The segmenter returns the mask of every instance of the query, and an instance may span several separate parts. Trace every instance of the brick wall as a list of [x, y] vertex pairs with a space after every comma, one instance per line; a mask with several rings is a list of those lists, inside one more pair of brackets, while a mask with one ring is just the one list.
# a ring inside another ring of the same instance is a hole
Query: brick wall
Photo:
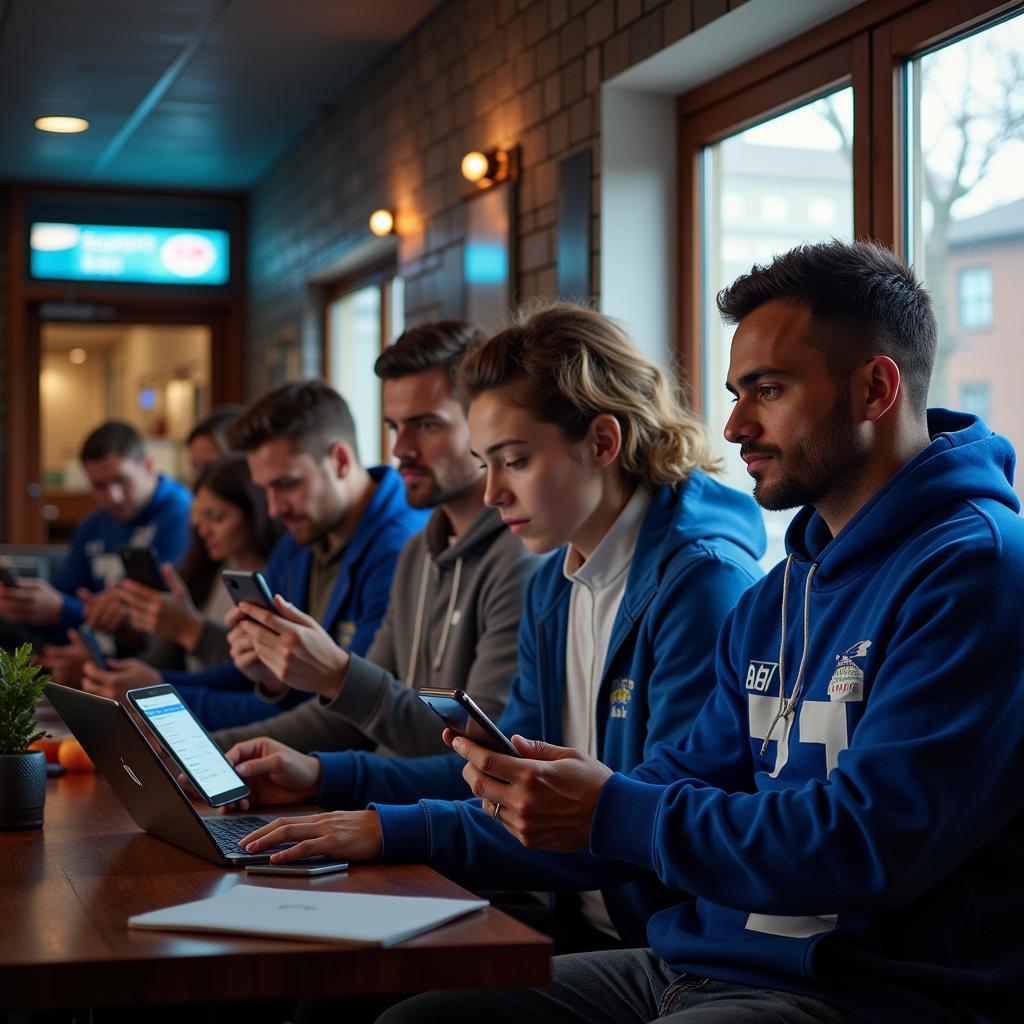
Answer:
[[401, 236], [399, 263], [406, 282], [407, 323], [461, 313], [450, 277], [460, 272], [465, 183], [459, 172], [460, 159], [469, 150], [519, 144], [521, 160], [516, 230], [517, 292], [522, 298], [555, 293], [557, 167], [563, 157], [587, 145], [593, 150], [593, 281], [597, 285], [600, 153], [600, 83], [739, 5], [737, 0], [450, 0], [424, 21], [309, 131], [254, 190], [250, 207], [249, 390], [254, 395], [268, 386], [268, 355], [282, 340], [302, 338], [304, 368], [316, 370], [319, 350], [317, 296], [306, 287], [310, 271], [334, 253], [366, 236], [368, 214], [379, 205], [396, 209]]

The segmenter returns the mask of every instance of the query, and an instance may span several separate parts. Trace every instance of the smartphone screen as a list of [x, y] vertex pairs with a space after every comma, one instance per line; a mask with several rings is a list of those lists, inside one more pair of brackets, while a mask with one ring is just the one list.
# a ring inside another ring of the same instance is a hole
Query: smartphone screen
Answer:
[[492, 750], [517, 757], [522, 756], [508, 739], [464, 691], [423, 688], [418, 690], [418, 697], [453, 731]]
[[179, 694], [169, 684], [129, 691], [127, 696], [132, 705], [144, 716], [145, 721], [205, 800], [212, 806], [221, 806], [249, 795], [248, 788], [184, 703]]

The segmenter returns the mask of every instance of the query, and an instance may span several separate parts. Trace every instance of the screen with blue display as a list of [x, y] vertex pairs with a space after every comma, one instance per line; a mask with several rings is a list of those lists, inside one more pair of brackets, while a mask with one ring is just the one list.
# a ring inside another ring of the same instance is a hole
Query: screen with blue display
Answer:
[[44, 279], [190, 285], [224, 285], [230, 279], [228, 231], [211, 229], [125, 226], [35, 222], [30, 229], [30, 271], [33, 278]]

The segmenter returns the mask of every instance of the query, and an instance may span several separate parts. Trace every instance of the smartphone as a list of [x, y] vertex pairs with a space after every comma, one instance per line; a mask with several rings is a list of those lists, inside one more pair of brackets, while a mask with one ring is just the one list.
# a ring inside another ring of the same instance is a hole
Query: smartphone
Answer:
[[94, 631], [88, 625], [82, 624], [77, 631], [88, 651], [91, 658], [102, 671], [109, 671], [109, 666]]
[[207, 803], [214, 807], [226, 805], [250, 795], [250, 790], [200, 724], [173, 686], [168, 683], [130, 690], [126, 694], [128, 701], [139, 713], [152, 733]]
[[0, 583], [7, 587], [16, 587], [20, 585], [20, 578], [11, 568], [5, 565], [0, 565]]
[[156, 590], [167, 591], [168, 587], [164, 578], [156, 551], [151, 547], [127, 547], [120, 550], [120, 554], [127, 578]]
[[243, 601], [256, 605], [276, 614], [277, 612], [269, 586], [260, 571], [223, 570], [222, 575], [223, 582], [233, 602], [237, 605]]
[[516, 757], [522, 757], [510, 741], [462, 689], [421, 688], [417, 691], [420, 699], [454, 732], [497, 752]]
[[316, 876], [345, 871], [349, 868], [348, 862], [334, 861], [306, 861], [281, 864], [264, 863], [260, 864], [250, 864], [246, 866], [246, 872], [252, 874], [267, 874], [301, 876]]

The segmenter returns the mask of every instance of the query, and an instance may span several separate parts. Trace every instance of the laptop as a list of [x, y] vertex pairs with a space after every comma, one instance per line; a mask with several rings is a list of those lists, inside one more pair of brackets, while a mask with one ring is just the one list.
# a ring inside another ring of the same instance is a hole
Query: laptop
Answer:
[[51, 683], [44, 686], [45, 694], [140, 828], [157, 837], [219, 864], [233, 866], [267, 862], [270, 854], [280, 847], [257, 854], [245, 854], [237, 845], [240, 839], [274, 819], [253, 815], [201, 816], [124, 707], [116, 701]]

